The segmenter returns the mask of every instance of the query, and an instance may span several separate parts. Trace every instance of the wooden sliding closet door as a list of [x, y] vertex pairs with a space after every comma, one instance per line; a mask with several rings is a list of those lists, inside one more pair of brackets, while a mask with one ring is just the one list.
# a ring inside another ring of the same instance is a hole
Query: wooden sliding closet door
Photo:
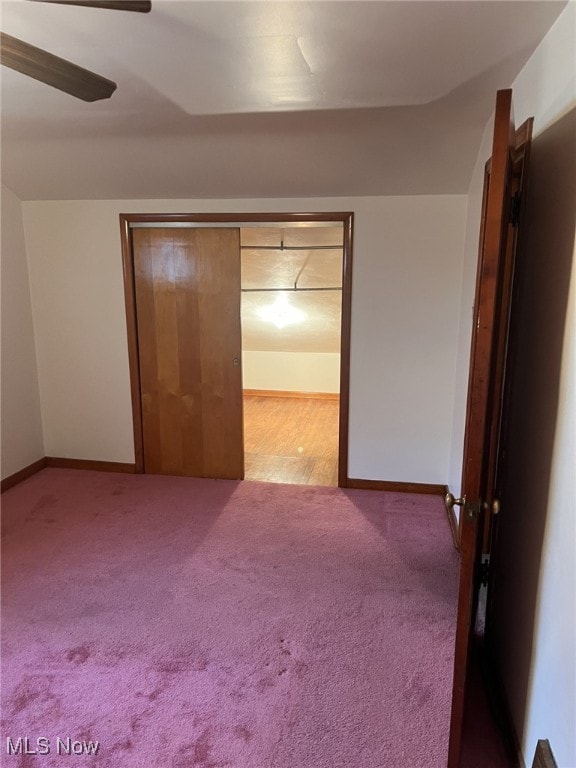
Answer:
[[144, 471], [148, 473], [218, 478], [242, 479], [244, 474], [240, 305], [240, 229], [208, 228], [136, 228], [132, 230], [143, 433]]

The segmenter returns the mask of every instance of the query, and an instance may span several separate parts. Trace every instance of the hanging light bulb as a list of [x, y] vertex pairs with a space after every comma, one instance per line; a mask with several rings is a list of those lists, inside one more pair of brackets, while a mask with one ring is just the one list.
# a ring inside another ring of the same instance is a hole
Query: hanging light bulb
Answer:
[[279, 293], [274, 303], [263, 307], [256, 311], [261, 320], [272, 323], [279, 329], [301, 322], [305, 319], [306, 313], [290, 304], [288, 294], [284, 293]]

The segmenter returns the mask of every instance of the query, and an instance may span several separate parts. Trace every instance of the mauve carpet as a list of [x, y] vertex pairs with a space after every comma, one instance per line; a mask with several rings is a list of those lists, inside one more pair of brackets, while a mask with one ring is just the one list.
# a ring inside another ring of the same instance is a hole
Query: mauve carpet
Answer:
[[[444, 768], [446, 763], [451, 691], [458, 563], [443, 505], [438, 497], [273, 484], [111, 474], [47, 469], [3, 495], [2, 764], [14, 768], [90, 767], [113, 768]], [[31, 752], [40, 736], [50, 740], [48, 755], [7, 755], [7, 738], [28, 737]], [[57, 754], [57, 738], [101, 743], [95, 756]]]

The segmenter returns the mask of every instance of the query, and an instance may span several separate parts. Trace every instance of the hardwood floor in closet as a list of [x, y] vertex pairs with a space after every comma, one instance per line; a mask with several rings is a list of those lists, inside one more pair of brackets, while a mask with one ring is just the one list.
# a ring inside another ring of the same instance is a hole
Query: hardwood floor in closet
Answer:
[[284, 397], [244, 395], [244, 425], [245, 479], [270, 482], [330, 486], [336, 487], [338, 483], [338, 435], [339, 405], [338, 400], [301, 397]]

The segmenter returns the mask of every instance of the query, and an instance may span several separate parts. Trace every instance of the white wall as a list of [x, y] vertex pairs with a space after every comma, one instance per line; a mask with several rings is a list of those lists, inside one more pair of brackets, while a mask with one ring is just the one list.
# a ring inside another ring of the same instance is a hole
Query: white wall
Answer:
[[358, 219], [359, 231], [355, 253], [363, 260], [353, 277], [350, 428], [350, 477], [385, 480], [447, 483], [459, 312], [457, 297], [460, 291], [466, 198], [462, 197], [367, 198]]
[[[574, 200], [573, 145], [564, 153], [552, 154], [548, 129], [576, 106], [575, 59], [576, 6], [571, 2], [513, 83], [516, 125], [520, 125], [527, 117], [534, 116], [533, 173], [529, 199], [534, 218], [529, 224], [527, 252], [542, 265], [528, 278], [531, 295], [525, 296], [523, 332], [527, 335], [519, 364], [522, 379], [513, 408], [514, 439], [509, 456], [507, 492], [501, 520], [501, 545], [507, 555], [498, 572], [500, 607], [495, 619], [498, 663], [525, 763], [531, 766], [537, 739], [548, 737], [560, 768], [576, 767], [576, 682], [575, 529], [576, 505], [574, 432], [576, 427], [574, 353], [576, 347], [575, 272], [562, 275], [558, 298], [570, 287], [568, 305], [556, 336], [543, 336], [558, 305], [550, 290], [550, 281], [558, 279], [557, 260], [571, 257], [574, 244], [574, 206], [567, 212], [564, 201]], [[449, 483], [454, 493], [459, 493], [471, 325], [484, 163], [490, 153], [491, 123], [486, 129], [470, 188], [463, 276], [461, 321]], [[560, 363], [557, 371], [550, 359], [557, 344]], [[564, 191], [556, 190], [550, 180], [563, 177]], [[544, 291], [549, 304], [542, 305]], [[565, 194], [572, 184], [572, 195]]]
[[[534, 117], [534, 137], [542, 132], [546, 127], [566, 113], [575, 104], [575, 24], [574, 17], [576, 4], [572, 0], [537, 49], [513, 84], [502, 84], [502, 87], [512, 87], [516, 126], [520, 125], [529, 117]], [[461, 291], [457, 292], [460, 297], [460, 317], [450, 458], [449, 485], [455, 495], [460, 495], [462, 462], [470, 348], [482, 195], [484, 179], [484, 166], [491, 153], [493, 116], [486, 127], [477, 157], [469, 190], [466, 220], [465, 241]]]
[[24, 234], [20, 200], [2, 184], [1, 195], [1, 393], [1, 477], [5, 478], [43, 457], [44, 451], [36, 359]]
[[450, 299], [459, 294], [465, 213], [465, 196], [418, 196], [393, 198], [334, 198], [330, 199], [66, 201], [28, 202], [23, 205], [37, 341], [42, 409], [47, 455], [101, 460], [134, 461], [118, 216], [120, 212], [175, 212], [355, 211], [349, 467], [351, 477], [445, 484], [448, 471], [459, 311], [458, 302]]
[[521, 299], [524, 339], [517, 354], [518, 395], [512, 413], [510, 464], [506, 484], [509, 524], [502, 532], [508, 560], [500, 583], [505, 607], [500, 618], [500, 666], [526, 765], [531, 765], [538, 738], [549, 738], [558, 766], [576, 766], [576, 455], [575, 444], [576, 422], [576, 269], [574, 265], [576, 212], [576, 114], [568, 111], [576, 109], [576, 4], [571, 2], [513, 84], [517, 123], [534, 114], [535, 124], [531, 181], [528, 198], [527, 263]]
[[276, 390], [315, 393], [338, 393], [340, 382], [340, 353], [304, 352], [252, 351], [248, 350], [243, 352], [243, 383], [245, 389]]

